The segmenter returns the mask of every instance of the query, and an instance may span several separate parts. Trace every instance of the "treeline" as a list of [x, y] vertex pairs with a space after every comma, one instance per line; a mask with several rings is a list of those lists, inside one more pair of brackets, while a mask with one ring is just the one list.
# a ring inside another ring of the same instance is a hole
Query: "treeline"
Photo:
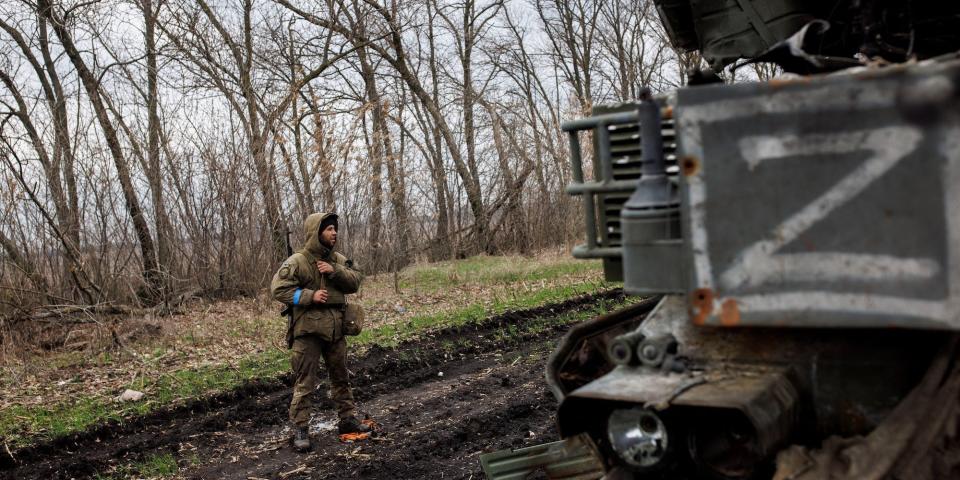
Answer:
[[563, 193], [570, 180], [566, 140], [558, 124], [588, 112], [593, 104], [634, 99], [644, 85], [661, 91], [681, 85], [686, 67], [697, 58], [671, 51], [649, 0], [519, 0], [515, 1], [283, 0], [7, 0], [0, 9], [0, 317], [22, 317], [66, 305], [151, 305], [175, 302], [184, 297], [251, 294], [262, 288], [284, 254], [288, 227], [295, 246], [301, 243], [301, 220], [312, 211], [338, 211], [344, 248], [366, 272], [392, 271], [418, 259], [440, 260], [484, 252], [524, 252], [577, 241], [583, 235], [578, 201]]

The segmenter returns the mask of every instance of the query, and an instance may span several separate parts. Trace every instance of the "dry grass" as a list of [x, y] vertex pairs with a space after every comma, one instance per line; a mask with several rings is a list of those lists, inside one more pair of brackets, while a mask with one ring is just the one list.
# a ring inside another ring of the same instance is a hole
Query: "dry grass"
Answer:
[[[286, 322], [278, 316], [280, 306], [263, 294], [256, 298], [194, 303], [185, 314], [161, 317], [111, 318], [67, 326], [39, 325], [16, 333], [22, 337], [30, 337], [31, 342], [11, 345], [16, 335], [7, 335], [0, 370], [0, 434], [21, 431], [19, 445], [28, 437], [51, 437], [79, 429], [91, 422], [144, 411], [232, 385], [229, 379], [208, 378], [193, 372], [215, 372], [207, 377], [221, 377], [236, 373], [237, 379], [285, 370], [286, 350], [282, 342]], [[598, 290], [603, 284], [600, 263], [571, 260], [566, 253], [550, 252], [534, 257], [476, 257], [459, 261], [413, 266], [397, 274], [368, 278], [355, 300], [366, 307], [370, 331], [387, 330], [390, 337], [396, 336], [400, 325], [406, 327], [401, 333], [443, 325], [445, 317], [472, 315], [508, 308], [525, 308], [556, 299], [537, 294], [550, 291], [555, 295]], [[148, 393], [145, 401], [129, 408], [110, 408], [111, 399], [127, 388], [139, 388]], [[43, 410], [54, 416], [62, 406], [72, 406], [71, 414], [89, 418], [65, 419], [61, 422], [37, 422], [35, 417]], [[383, 342], [384, 337], [368, 336], [361, 342], [372, 343]], [[75, 406], [86, 401], [91, 406], [77, 415]], [[20, 422], [49, 426], [19, 429]]]

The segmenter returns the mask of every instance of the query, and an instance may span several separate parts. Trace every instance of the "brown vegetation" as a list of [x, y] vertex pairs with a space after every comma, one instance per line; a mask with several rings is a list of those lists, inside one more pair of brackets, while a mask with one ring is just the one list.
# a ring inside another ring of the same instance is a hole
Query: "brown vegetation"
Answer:
[[666, 43], [649, 0], [578, 1], [437, 1], [325, 0], [314, 2], [232, 0], [227, 2], [146, 0], [42, 1], [14, 0], [0, 6], [0, 288], [0, 319], [6, 322], [71, 311], [78, 305], [107, 311], [154, 306], [165, 312], [188, 298], [255, 294], [285, 254], [288, 228], [298, 246], [301, 220], [310, 212], [338, 210], [346, 252], [367, 272], [394, 271], [417, 259], [441, 260], [483, 252], [526, 252], [574, 242], [581, 229], [577, 203], [562, 192], [570, 176], [560, 121], [587, 112], [594, 103], [629, 100], [645, 85], [660, 90], [675, 87], [690, 59], [679, 59]]

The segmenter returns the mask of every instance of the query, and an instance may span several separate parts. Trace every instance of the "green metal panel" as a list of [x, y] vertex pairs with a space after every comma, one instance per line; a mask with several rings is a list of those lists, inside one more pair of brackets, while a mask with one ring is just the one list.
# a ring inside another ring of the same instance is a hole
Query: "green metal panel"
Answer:
[[577, 480], [593, 480], [602, 478], [604, 474], [603, 463], [592, 440], [584, 433], [561, 441], [513, 450], [505, 450], [481, 455], [480, 459], [482, 467], [487, 478], [493, 480], [522, 480], [535, 473], [542, 472], [550, 479]]

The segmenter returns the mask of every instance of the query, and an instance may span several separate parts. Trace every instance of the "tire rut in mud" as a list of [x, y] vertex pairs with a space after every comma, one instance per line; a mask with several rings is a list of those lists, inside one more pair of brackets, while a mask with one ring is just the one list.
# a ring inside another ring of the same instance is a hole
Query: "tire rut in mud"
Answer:
[[[180, 453], [211, 459], [183, 471], [186, 478], [277, 478], [285, 473], [298, 472], [284, 478], [362, 478], [366, 479], [455, 478], [478, 478], [480, 474], [478, 457], [481, 452], [554, 440], [556, 436], [552, 419], [556, 404], [544, 385], [543, 376], [544, 360], [554, 344], [553, 338], [539, 338], [520, 349], [486, 353], [432, 365], [426, 378], [416, 383], [392, 382], [396, 387], [361, 403], [361, 410], [371, 415], [383, 428], [374, 440], [352, 444], [340, 442], [332, 430], [314, 432], [314, 450], [308, 454], [294, 453], [289, 445], [290, 431], [280, 426], [265, 427], [252, 422], [238, 426], [221, 437], [194, 450]], [[328, 423], [332, 428], [333, 412], [323, 412], [315, 417], [315, 423]]]
[[[595, 295], [586, 295], [538, 308], [501, 314], [476, 323], [445, 329], [389, 349], [372, 347], [360, 358], [351, 358], [352, 382], [360, 408], [385, 425], [384, 436], [358, 447], [338, 443], [332, 433], [318, 433], [314, 455], [294, 455], [287, 446], [286, 413], [289, 397], [289, 376], [249, 383], [232, 391], [132, 419], [108, 423], [79, 434], [13, 452], [14, 461], [7, 454], [0, 458], [0, 478], [89, 478], [116, 465], [140, 461], [155, 455], [170, 453], [181, 462], [187, 476], [199, 478], [233, 478], [248, 470], [268, 478], [300, 468], [305, 460], [314, 457], [315, 462], [286, 478], [311, 477], [416, 478], [442, 471], [451, 473], [444, 478], [475, 474], [477, 451], [464, 451], [477, 446], [464, 440], [472, 437], [488, 439], [483, 448], [537, 443], [542, 435], [553, 436], [551, 416], [555, 405], [543, 382], [543, 362], [553, 343], [569, 326], [559, 325], [505, 337], [491, 334], [524, 321], [592, 307], [602, 300], [622, 299], [619, 288]], [[427, 399], [390, 405], [394, 398], [414, 398], [440, 384], [450, 389]], [[332, 405], [321, 393], [317, 411], [327, 413]], [[499, 362], [505, 354], [513, 355], [512, 365]], [[466, 400], [446, 401], [452, 395]], [[437, 374], [448, 369], [446, 380]], [[400, 441], [398, 431], [408, 432]], [[274, 460], [266, 461], [262, 455], [270, 455]], [[361, 453], [365, 448], [375, 453]]]

